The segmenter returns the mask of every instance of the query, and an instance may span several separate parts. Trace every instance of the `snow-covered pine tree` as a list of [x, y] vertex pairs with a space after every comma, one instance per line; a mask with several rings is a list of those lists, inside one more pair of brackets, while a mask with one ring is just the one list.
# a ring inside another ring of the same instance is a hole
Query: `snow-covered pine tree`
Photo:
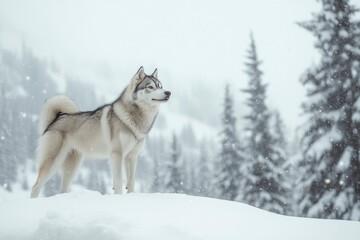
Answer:
[[196, 177], [197, 185], [197, 195], [204, 196], [210, 196], [211, 188], [211, 182], [212, 174], [210, 169], [210, 165], [211, 163], [207, 147], [207, 143], [204, 139], [201, 143], [200, 148], [200, 153], [198, 167], [199, 168], [198, 173]]
[[0, 90], [0, 187], [4, 187], [4, 188], [9, 190], [8, 186], [10, 186], [11, 182], [10, 176], [16, 172], [10, 172], [11, 167], [8, 165], [13, 164], [10, 160], [15, 161], [12, 157], [11, 135], [10, 128], [11, 124], [9, 116], [10, 116], [10, 112], [8, 108], [8, 102], [5, 96], [5, 84], [4, 85], [2, 75], [0, 81], [2, 87]]
[[163, 136], [158, 136], [160, 137], [152, 137], [150, 141], [148, 136], [148, 139], [146, 142], [146, 147], [148, 152], [150, 156], [153, 160], [153, 167], [152, 174], [153, 178], [148, 181], [152, 181], [150, 189], [151, 192], [159, 192], [163, 191], [165, 186], [164, 184], [165, 174], [167, 171], [167, 166], [166, 164], [167, 160], [166, 160], [164, 147], [165, 141]]
[[319, 13], [315, 14], [311, 21], [300, 23], [300, 25], [315, 35], [317, 41], [315, 47], [321, 52], [321, 58], [317, 66], [313, 66], [302, 76], [301, 81], [307, 89], [308, 100], [304, 105], [304, 110], [308, 117], [308, 121], [302, 141], [303, 149], [303, 160], [302, 165], [306, 170], [306, 175], [302, 176], [303, 194], [299, 202], [300, 207], [303, 215], [314, 217], [348, 219], [360, 220], [360, 163], [359, 159], [360, 141], [360, 82], [360, 22], [355, 19], [356, 9], [346, 0], [321, 0], [322, 7]]
[[286, 199], [284, 195], [284, 188], [281, 181], [280, 174], [283, 162], [281, 155], [278, 151], [275, 146], [274, 138], [269, 129], [269, 124], [270, 114], [265, 102], [266, 94], [266, 86], [262, 81], [262, 72], [259, 68], [261, 63], [258, 58], [255, 43], [251, 34], [251, 42], [246, 64], [247, 69], [246, 72], [249, 77], [249, 83], [248, 88], [242, 91], [250, 95], [246, 102], [250, 111], [245, 117], [248, 122], [245, 129], [248, 134], [247, 144], [249, 158], [247, 166], [246, 183], [246, 189], [243, 201], [249, 204], [271, 211], [284, 214], [286, 205]]
[[277, 111], [274, 111], [272, 115], [273, 121], [273, 126], [271, 127], [272, 133], [274, 139], [274, 143], [278, 148], [285, 160], [288, 154], [287, 152], [287, 148], [288, 142], [287, 144], [287, 139], [285, 136], [285, 125], [282, 118], [281, 117], [280, 112], [276, 110]]
[[14, 67], [14, 71], [21, 74], [22, 79], [21, 86], [26, 92], [26, 96], [22, 100], [19, 105], [20, 111], [25, 113], [29, 116], [35, 116], [39, 114], [45, 99], [49, 98], [51, 96], [55, 95], [58, 89], [55, 79], [51, 76], [48, 65], [47, 61], [43, 60], [39, 58], [23, 43], [22, 50], [20, 66]]
[[157, 138], [148, 136], [145, 145], [147, 153], [148, 152], [153, 164], [152, 165], [152, 179], [149, 179], [150, 182], [151, 180], [151, 185], [149, 191], [152, 192], [159, 192], [160, 188], [160, 169], [159, 158], [155, 151], [151, 150], [154, 148], [155, 145], [157, 148]]
[[19, 168], [22, 163], [25, 143], [23, 143], [23, 136], [27, 134], [20, 131], [21, 125], [19, 124], [21, 116], [17, 104], [19, 97], [16, 90], [20, 87], [20, 75], [16, 72], [15, 63], [17, 63], [16, 56], [13, 52], [5, 50], [0, 48], [0, 127], [0, 186], [10, 191], [12, 190], [12, 184], [16, 182]]
[[281, 213], [288, 215], [293, 215], [293, 206], [292, 206], [294, 202], [292, 185], [293, 181], [293, 175], [291, 175], [291, 169], [288, 169], [290, 164], [286, 164], [289, 158], [288, 148], [288, 144], [287, 139], [285, 133], [285, 125], [279, 111], [274, 111], [272, 115], [272, 124], [270, 128], [273, 139], [273, 145], [275, 150], [274, 153], [274, 162], [276, 162], [277, 174], [277, 180], [281, 186], [279, 190], [280, 192], [279, 194], [284, 204], [282, 205], [284, 211]]
[[243, 191], [242, 184], [241, 185], [242, 177], [240, 170], [241, 166], [244, 162], [243, 150], [241, 146], [238, 138], [238, 134], [236, 128], [236, 119], [234, 115], [233, 97], [232, 96], [229, 89], [229, 85], [226, 85], [225, 90], [224, 100], [223, 111], [221, 119], [222, 124], [221, 137], [221, 148], [218, 161], [217, 162], [216, 182], [217, 188], [217, 197], [224, 199], [231, 200], [239, 200], [240, 191]]
[[183, 167], [183, 163], [180, 158], [181, 154], [180, 146], [179, 145], [178, 140], [175, 134], [174, 133], [171, 145], [170, 159], [169, 160], [166, 167], [167, 170], [164, 177], [165, 185], [165, 190], [166, 192], [175, 193], [183, 193], [184, 191], [184, 181], [182, 171]]
[[197, 168], [199, 165], [197, 157], [190, 153], [187, 153], [188, 158], [184, 162], [184, 170], [185, 168], [184, 176], [185, 182], [184, 180], [185, 188], [185, 193], [190, 195], [194, 195], [198, 194], [198, 177], [199, 173]]

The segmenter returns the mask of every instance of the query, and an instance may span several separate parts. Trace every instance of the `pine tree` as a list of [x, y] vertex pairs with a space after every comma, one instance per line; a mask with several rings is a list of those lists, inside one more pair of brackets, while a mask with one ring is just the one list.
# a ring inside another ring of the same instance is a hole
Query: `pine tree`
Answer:
[[20, 114], [16, 104], [17, 100], [16, 96], [12, 96], [10, 93], [19, 86], [19, 76], [12, 67], [14, 67], [15, 55], [11, 52], [0, 49], [0, 86], [1, 84], [0, 93], [0, 185], [11, 192], [12, 185], [17, 179], [18, 169], [22, 159], [18, 158], [23, 154], [24, 144], [22, 142], [24, 133], [19, 131], [22, 126], [20, 123]]
[[280, 154], [277, 150], [275, 146], [274, 136], [270, 133], [269, 126], [270, 114], [265, 102], [266, 96], [266, 86], [262, 81], [262, 72], [259, 68], [261, 63], [258, 58], [255, 43], [251, 35], [251, 42], [246, 64], [247, 68], [246, 72], [249, 77], [249, 84], [248, 88], [242, 91], [250, 95], [246, 103], [251, 111], [244, 117], [248, 120], [246, 130], [249, 136], [248, 139], [249, 162], [247, 168], [248, 173], [244, 201], [248, 203], [267, 210], [279, 213], [285, 213], [286, 200], [284, 194], [284, 187], [282, 186], [280, 174], [283, 162]]
[[303, 215], [314, 217], [329, 218], [352, 219], [360, 220], [360, 163], [359, 159], [360, 141], [359, 135], [360, 131], [360, 56], [359, 21], [354, 20], [357, 9], [350, 5], [348, 0], [321, 0], [322, 8], [320, 12], [314, 15], [313, 20], [299, 24], [303, 27], [314, 34], [317, 40], [315, 46], [321, 52], [321, 59], [317, 66], [312, 66], [300, 80], [307, 89], [308, 100], [304, 105], [304, 110], [308, 117], [308, 121], [302, 141], [303, 145], [303, 160], [301, 164], [307, 174], [303, 176], [302, 181], [304, 185], [303, 194], [299, 202]]
[[198, 162], [198, 160], [194, 155], [187, 153], [188, 158], [186, 160], [188, 161], [184, 162], [184, 167], [185, 171], [183, 174], [184, 177], [185, 193], [190, 195], [194, 195], [198, 194], [198, 178], [199, 172], [197, 172]]
[[198, 173], [196, 177], [198, 183], [197, 190], [197, 194], [201, 196], [210, 196], [211, 188], [211, 180], [212, 174], [209, 167], [211, 163], [207, 147], [206, 149], [206, 144], [205, 140], [201, 143], [200, 150], [200, 154], [198, 167], [199, 169]]
[[56, 94], [57, 90], [57, 86], [56, 83], [50, 74], [47, 62], [36, 57], [32, 51], [23, 43], [22, 50], [20, 68], [18, 67], [14, 70], [20, 73], [22, 78], [20, 79], [22, 80], [21, 84], [23, 88], [26, 92], [26, 97], [22, 99], [20, 106], [21, 107], [20, 111], [25, 113], [29, 116], [38, 115], [45, 100], [46, 99]]
[[218, 197], [223, 199], [232, 200], [238, 200], [239, 198], [240, 191], [242, 191], [241, 182], [242, 178], [240, 170], [241, 164], [245, 161], [242, 152], [243, 150], [240, 145], [236, 128], [236, 119], [234, 115], [233, 97], [230, 93], [228, 84], [225, 88], [224, 108], [222, 116], [221, 146], [218, 163], [216, 176], [217, 184]]
[[150, 180], [152, 181], [151, 190], [153, 192], [159, 192], [163, 190], [164, 190], [165, 185], [164, 187], [165, 172], [166, 174], [168, 170], [163, 168], [167, 168], [165, 157], [164, 145], [165, 139], [161, 136], [157, 138], [152, 138], [151, 141], [146, 141], [146, 144], [147, 150], [153, 160], [153, 179]]
[[273, 134], [274, 142], [274, 143], [279, 149], [282, 153], [281, 152], [285, 159], [288, 154], [287, 153], [287, 144], [288, 146], [287, 140], [285, 136], [285, 126], [280, 114], [279, 111], [274, 111], [272, 115], [273, 119], [273, 125], [270, 130], [272, 129], [273, 131], [272, 136]]
[[12, 51], [5, 50], [0, 48], [0, 108], [0, 141], [1, 146], [0, 159], [0, 185], [6, 186], [9, 190], [12, 183], [19, 182], [23, 180], [18, 178], [18, 174], [27, 163], [27, 159], [34, 156], [36, 142], [38, 137], [36, 123], [36, 117], [47, 94], [53, 94], [56, 90], [56, 85], [48, 73], [47, 67], [44, 61], [41, 61], [37, 58], [25, 46], [20, 57]]
[[175, 193], [183, 193], [184, 191], [184, 180], [181, 169], [185, 169], [183, 167], [183, 163], [180, 158], [181, 154], [180, 147], [176, 136], [174, 133], [171, 145], [171, 147], [170, 158], [166, 168], [167, 170], [164, 181], [165, 181], [165, 190], [166, 192]]
[[289, 157], [288, 150], [288, 145], [287, 140], [285, 136], [285, 125], [283, 121], [279, 112], [277, 110], [272, 114], [273, 122], [270, 128], [273, 139], [273, 145], [274, 151], [273, 158], [276, 165], [277, 182], [278, 182], [280, 187], [279, 192], [277, 198], [281, 200], [281, 213], [289, 215], [293, 215], [294, 213], [293, 209], [294, 197], [293, 198], [294, 192], [292, 184], [293, 182], [290, 166], [286, 163]]
[[11, 181], [9, 175], [13, 175], [13, 172], [10, 172], [10, 164], [13, 164], [8, 160], [15, 160], [10, 156], [14, 155], [12, 153], [11, 137], [10, 128], [11, 123], [9, 118], [10, 114], [8, 107], [7, 109], [8, 103], [7, 99], [4, 96], [4, 87], [0, 91], [1, 91], [0, 112], [0, 187], [4, 187], [6, 190]]
[[160, 188], [160, 165], [159, 160], [156, 156], [155, 158], [153, 158], [154, 163], [153, 168], [153, 177], [152, 181], [151, 190], [153, 192], [159, 192]]

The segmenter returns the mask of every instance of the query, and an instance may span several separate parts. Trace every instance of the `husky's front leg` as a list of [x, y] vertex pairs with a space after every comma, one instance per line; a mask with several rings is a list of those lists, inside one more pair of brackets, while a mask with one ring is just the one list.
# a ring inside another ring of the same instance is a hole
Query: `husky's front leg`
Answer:
[[139, 154], [144, 144], [145, 140], [141, 140], [141, 141], [137, 143], [130, 153], [125, 157], [125, 161], [127, 178], [127, 192], [129, 193], [134, 192], [135, 188], [135, 175], [137, 162]]
[[113, 177], [113, 185], [114, 193], [117, 194], [122, 194], [122, 157], [121, 153], [117, 152], [113, 152], [111, 158], [111, 165]]
[[126, 187], [128, 193], [134, 192], [135, 184], [135, 173], [137, 162], [137, 160], [138, 156], [129, 156], [125, 158], [126, 172], [127, 176], [127, 180]]

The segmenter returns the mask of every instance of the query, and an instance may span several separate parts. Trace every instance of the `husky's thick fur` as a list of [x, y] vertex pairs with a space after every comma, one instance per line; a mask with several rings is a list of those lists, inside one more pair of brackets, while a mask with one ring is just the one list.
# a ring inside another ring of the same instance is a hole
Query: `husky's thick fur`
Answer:
[[38, 175], [31, 193], [31, 197], [37, 197], [44, 183], [59, 169], [62, 176], [61, 193], [68, 192], [69, 186], [75, 175], [84, 156], [111, 156], [111, 166], [115, 194], [122, 194], [122, 166], [125, 165], [127, 180], [126, 185], [128, 192], [133, 192], [135, 183], [135, 171], [138, 155], [144, 144], [145, 138], [152, 126], [156, 117], [160, 103], [168, 101], [171, 92], [163, 90], [161, 83], [157, 78], [157, 70], [151, 75], [146, 75], [142, 66], [116, 101], [110, 104], [105, 105], [93, 111], [85, 112], [79, 112], [74, 102], [66, 96], [57, 96], [50, 99], [45, 103], [41, 114], [40, 125], [41, 137], [39, 141], [38, 154], [39, 166]]

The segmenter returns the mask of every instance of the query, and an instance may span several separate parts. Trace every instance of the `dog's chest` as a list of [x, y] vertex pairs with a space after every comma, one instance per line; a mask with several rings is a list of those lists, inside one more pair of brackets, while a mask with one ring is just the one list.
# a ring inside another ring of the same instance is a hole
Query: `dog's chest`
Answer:
[[124, 155], [125, 155], [131, 151], [134, 148], [138, 141], [137, 140], [134, 136], [135, 135], [124, 132], [120, 132], [119, 135], [119, 140], [121, 148], [122, 151]]
[[120, 121], [124, 124], [125, 128], [129, 129], [132, 133], [133, 136], [138, 140], [139, 140], [143, 139], [146, 135], [148, 131], [149, 126], [153, 120], [151, 116], [148, 116], [148, 114], [145, 114], [139, 110], [140, 111], [133, 111], [125, 110], [125, 107], [120, 107], [119, 105], [115, 105], [114, 108], [115, 113]]

